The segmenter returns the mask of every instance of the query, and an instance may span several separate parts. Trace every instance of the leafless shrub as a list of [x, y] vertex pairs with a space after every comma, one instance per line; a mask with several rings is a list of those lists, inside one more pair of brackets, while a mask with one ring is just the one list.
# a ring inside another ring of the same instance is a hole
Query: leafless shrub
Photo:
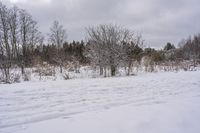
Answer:
[[141, 61], [141, 65], [144, 66], [144, 70], [147, 72], [154, 72], [155, 70], [155, 64], [152, 59], [152, 58], [148, 56], [144, 56]]
[[68, 74], [66, 72], [64, 75], [63, 73], [63, 77], [65, 80], [69, 80], [70, 78]]
[[30, 81], [31, 79], [31, 72], [29, 71], [25, 71], [25, 73], [23, 75], [23, 80], [26, 81]]
[[11, 73], [10, 79], [11, 83], [20, 83], [20, 81], [21, 75], [18, 73], [13, 73], [12, 75]]
[[55, 77], [56, 75], [55, 67], [48, 64], [49, 63], [43, 62], [43, 64], [41, 65], [37, 65], [36, 69], [33, 70], [33, 73], [36, 73], [39, 77], [40, 80], [42, 80], [42, 77], [52, 77], [50, 76]]

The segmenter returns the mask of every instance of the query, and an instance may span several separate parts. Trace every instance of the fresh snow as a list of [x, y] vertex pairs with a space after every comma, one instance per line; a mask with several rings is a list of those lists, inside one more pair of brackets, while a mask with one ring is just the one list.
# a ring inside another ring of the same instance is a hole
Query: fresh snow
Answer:
[[40, 82], [26, 82], [15, 84], [0, 84], [0, 133], [199, 133], [200, 131], [200, 71], [194, 71], [192, 72], [180, 72], [176, 73], [170, 72], [166, 72], [142, 74], [136, 76], [124, 77], [103, 78], [89, 79], [75, 79], [64, 81], [64, 80]]

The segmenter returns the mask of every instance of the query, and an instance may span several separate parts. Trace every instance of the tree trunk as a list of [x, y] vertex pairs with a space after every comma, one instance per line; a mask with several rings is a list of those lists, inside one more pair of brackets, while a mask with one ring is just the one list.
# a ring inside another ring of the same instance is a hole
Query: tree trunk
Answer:
[[62, 65], [60, 65], [60, 73], [62, 73], [63, 72], [62, 67]]
[[111, 76], [115, 76], [116, 72], [116, 67], [115, 66], [111, 66]]
[[6, 79], [6, 83], [10, 83], [10, 75], [9, 68], [5, 68], [5, 73]]
[[108, 68], [104, 67], [104, 77], [107, 77], [107, 69]]
[[5, 83], [10, 83], [10, 73], [9, 69], [10, 69], [8, 65], [9, 64], [4, 64], [3, 67], [3, 71], [5, 75]]
[[103, 74], [103, 68], [104, 67], [100, 66], [100, 76], [104, 75]]
[[24, 71], [24, 61], [22, 61], [21, 64], [21, 73], [23, 76], [25, 72]]
[[132, 68], [131, 67], [132, 65], [131, 64], [133, 63], [129, 62], [128, 67], [128, 71], [127, 75], [129, 76]]

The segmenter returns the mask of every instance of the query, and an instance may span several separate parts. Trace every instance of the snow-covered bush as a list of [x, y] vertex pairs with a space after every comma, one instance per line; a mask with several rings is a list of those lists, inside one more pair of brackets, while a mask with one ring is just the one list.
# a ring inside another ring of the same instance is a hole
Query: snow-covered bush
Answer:
[[26, 71], [23, 76], [23, 80], [26, 81], [30, 81], [31, 79], [31, 71]]
[[0, 83], [9, 83], [7, 84], [15, 83], [19, 83], [21, 78], [21, 75], [19, 73], [15, 72], [14, 72], [10, 74], [9, 79], [6, 79], [5, 75], [3, 74], [0, 75]]

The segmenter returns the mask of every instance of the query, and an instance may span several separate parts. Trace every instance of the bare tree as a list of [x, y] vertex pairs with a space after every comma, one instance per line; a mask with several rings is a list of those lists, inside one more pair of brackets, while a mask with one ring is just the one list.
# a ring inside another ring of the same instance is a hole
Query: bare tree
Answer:
[[123, 42], [130, 43], [132, 40], [133, 42], [133, 36], [134, 34], [129, 30], [120, 26], [116, 25], [108, 24], [110, 25], [103, 24], [105, 25], [100, 25], [96, 27], [91, 27], [87, 28], [88, 45], [87, 46], [87, 56], [91, 59], [94, 64], [100, 67], [100, 75], [104, 74], [103, 73], [103, 70], [106, 71], [106, 68], [109, 67], [111, 71], [111, 76], [114, 76], [116, 73], [117, 67], [119, 67], [122, 62], [123, 62], [124, 58], [127, 54], [124, 50], [123, 44], [125, 43]]
[[9, 10], [9, 17], [8, 19], [10, 31], [10, 41], [12, 49], [12, 57], [13, 59], [17, 59], [18, 63], [19, 61], [20, 50], [19, 43], [19, 9], [15, 6], [13, 7]]
[[9, 82], [10, 78], [10, 69], [12, 65], [17, 63], [21, 66], [22, 74], [24, 73], [24, 67], [26, 64], [30, 64], [28, 57], [29, 52], [27, 51], [33, 50], [34, 45], [39, 44], [43, 38], [41, 34], [38, 30], [37, 24], [32, 18], [30, 14], [29, 14], [24, 10], [19, 9], [15, 6], [10, 8], [7, 8], [1, 1], [0, 4], [0, 62], [0, 66], [3, 71], [3, 73], [5, 76], [6, 82]]
[[21, 55], [21, 66], [22, 74], [24, 74], [24, 66], [30, 64], [30, 54], [32, 51], [35, 45], [39, 44], [40, 42], [43, 37], [39, 31], [38, 32], [37, 22], [33, 20], [31, 15], [29, 14], [24, 10], [20, 10], [19, 14], [20, 18], [19, 17], [20, 31], [20, 42], [22, 50]]
[[7, 7], [0, 2], [0, 32], [1, 36], [0, 34], [1, 44], [0, 42], [1, 51], [2, 55], [1, 64], [0, 64], [3, 71], [3, 74], [5, 75], [5, 79], [6, 81], [4, 82], [9, 82], [10, 76], [11, 59], [12, 58], [11, 55], [11, 48], [9, 40], [9, 32], [10, 28], [9, 30], [8, 15], [8, 11]]
[[198, 59], [199, 61], [200, 57], [200, 34], [196, 35], [194, 37], [190, 37], [186, 40], [181, 42], [180, 44], [182, 44], [181, 48], [183, 52], [183, 57], [184, 59], [193, 60], [195, 66]]
[[61, 49], [62, 48], [65, 41], [66, 41], [67, 37], [66, 31], [62, 25], [60, 25], [58, 21], [54, 21], [52, 27], [50, 29], [50, 33], [48, 34], [49, 38], [49, 40], [50, 42], [58, 47], [58, 49]]
[[64, 52], [62, 48], [63, 48], [63, 45], [67, 38], [67, 34], [66, 31], [62, 25], [60, 25], [58, 21], [54, 21], [52, 27], [50, 29], [50, 33], [48, 34], [49, 38], [49, 42], [54, 45], [56, 45], [56, 49], [55, 62], [57, 62], [60, 67], [60, 73], [62, 73], [62, 69], [64, 61], [65, 61], [65, 57], [63, 52]]

